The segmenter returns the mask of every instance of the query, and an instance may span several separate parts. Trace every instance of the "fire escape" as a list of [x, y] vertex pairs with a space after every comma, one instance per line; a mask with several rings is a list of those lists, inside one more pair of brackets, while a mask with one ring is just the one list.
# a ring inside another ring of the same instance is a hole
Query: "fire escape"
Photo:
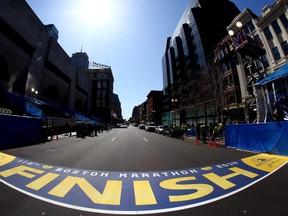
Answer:
[[[242, 27], [242, 23], [239, 21], [235, 24], [240, 30], [236, 33], [229, 29], [229, 34], [231, 37], [233, 48], [236, 53], [238, 61], [238, 65], [241, 65], [242, 69], [242, 74], [238, 72], [240, 83], [242, 87], [247, 88], [243, 91], [242, 89], [242, 103], [244, 102], [246, 120], [249, 121], [249, 115], [251, 118], [252, 110], [257, 111], [256, 106], [259, 102], [257, 97], [257, 93], [254, 88], [253, 85], [256, 81], [262, 78], [266, 72], [267, 65], [265, 58], [265, 54], [266, 52], [260, 39], [258, 35], [255, 34], [255, 29], [251, 22], [247, 22], [246, 26]], [[254, 115], [253, 120], [257, 117]], [[241, 82], [242, 78], [242, 84]]]

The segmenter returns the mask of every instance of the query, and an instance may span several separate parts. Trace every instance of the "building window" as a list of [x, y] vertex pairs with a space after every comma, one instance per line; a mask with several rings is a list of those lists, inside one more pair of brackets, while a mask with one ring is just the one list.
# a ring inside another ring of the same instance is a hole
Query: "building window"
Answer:
[[233, 87], [234, 84], [232, 76], [227, 76], [227, 78], [226, 76], [224, 80], [225, 84], [225, 87], [226, 89], [232, 87]]
[[228, 63], [230, 62], [225, 62], [224, 64], [223, 62], [222, 68], [224, 72], [224, 73], [228, 72], [231, 68], [230, 64]]
[[280, 19], [284, 27], [287, 28], [288, 26], [288, 20], [285, 14], [282, 14], [280, 17]]
[[107, 100], [106, 99], [102, 99], [102, 107], [107, 107]]
[[107, 94], [107, 91], [103, 89], [102, 93], [102, 97], [106, 98]]
[[233, 103], [235, 103], [235, 98], [232, 94], [230, 97], [229, 95], [229, 100], [230, 104]]
[[102, 82], [102, 88], [107, 88], [107, 82], [108, 81], [104, 80]]
[[267, 40], [271, 40], [273, 37], [269, 28], [270, 27], [266, 27], [264, 30], [264, 34], [265, 34]]
[[235, 98], [233, 94], [229, 94], [228, 96], [227, 94], [227, 104], [232, 104], [236, 102]]
[[272, 51], [274, 58], [275, 61], [279, 60], [281, 57], [279, 51], [277, 47], [274, 47], [272, 50]]
[[276, 34], [277, 34], [281, 32], [281, 29], [277, 21], [278, 20], [276, 20], [272, 22], [272, 26]]
[[286, 57], [288, 54], [288, 45], [287, 41], [283, 41], [285, 42], [282, 42], [281, 46], [282, 46], [283, 51]]
[[256, 40], [257, 45], [263, 47], [263, 44], [259, 36], [260, 35], [255, 35], [254, 38], [255, 42]]
[[252, 34], [252, 33], [255, 29], [255, 27], [253, 23], [252, 22], [251, 20], [250, 22], [246, 23], [248, 24], [243, 27], [246, 34]]
[[219, 50], [216, 54], [217, 55], [217, 59], [220, 60], [224, 57], [224, 53], [223, 50]]
[[98, 98], [96, 101], [96, 107], [100, 107], [101, 106], [101, 102]]

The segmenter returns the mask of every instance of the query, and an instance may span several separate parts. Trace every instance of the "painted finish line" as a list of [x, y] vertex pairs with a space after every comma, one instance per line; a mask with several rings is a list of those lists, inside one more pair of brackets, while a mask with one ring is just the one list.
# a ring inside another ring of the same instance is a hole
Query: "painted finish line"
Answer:
[[234, 194], [252, 185], [273, 173], [287, 163], [288, 157], [264, 154], [261, 154], [227, 163], [197, 168], [178, 170], [150, 172], [120, 172], [98, 171], [69, 168], [47, 165], [0, 153], [0, 181], [9, 186], [32, 197], [65, 207], [91, 212], [115, 214], [149, 214], [173, 211], [190, 208], [210, 203]]

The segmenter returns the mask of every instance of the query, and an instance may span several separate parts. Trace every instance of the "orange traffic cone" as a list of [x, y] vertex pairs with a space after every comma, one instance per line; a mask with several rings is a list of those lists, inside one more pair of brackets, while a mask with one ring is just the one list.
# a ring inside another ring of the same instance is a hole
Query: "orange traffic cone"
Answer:
[[197, 135], [196, 138], [195, 144], [198, 145], [199, 144], [198, 137]]
[[211, 147], [212, 145], [212, 137], [210, 137], [210, 140], [208, 146]]
[[212, 147], [216, 148], [217, 147], [216, 143], [216, 139], [215, 137], [214, 146]]

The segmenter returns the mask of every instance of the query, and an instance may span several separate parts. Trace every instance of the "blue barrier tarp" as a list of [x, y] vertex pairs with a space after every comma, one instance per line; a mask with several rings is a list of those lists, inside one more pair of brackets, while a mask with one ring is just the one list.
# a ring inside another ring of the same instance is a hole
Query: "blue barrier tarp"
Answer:
[[252, 124], [226, 125], [226, 135], [225, 146], [231, 147], [258, 152], [265, 152], [277, 154], [284, 155], [288, 156], [288, 121], [283, 121], [279, 122], [272, 122], [260, 124]]
[[45, 140], [45, 135], [42, 129], [42, 119], [39, 118], [27, 117], [8, 115], [2, 115], [0, 113], [0, 146], [3, 145], [17, 144], [24, 143], [30, 143], [41, 142]]
[[262, 86], [266, 84], [279, 79], [286, 78], [288, 75], [288, 63], [285, 64], [281, 67], [272, 73], [268, 76], [258, 82], [253, 85], [257, 86]]

